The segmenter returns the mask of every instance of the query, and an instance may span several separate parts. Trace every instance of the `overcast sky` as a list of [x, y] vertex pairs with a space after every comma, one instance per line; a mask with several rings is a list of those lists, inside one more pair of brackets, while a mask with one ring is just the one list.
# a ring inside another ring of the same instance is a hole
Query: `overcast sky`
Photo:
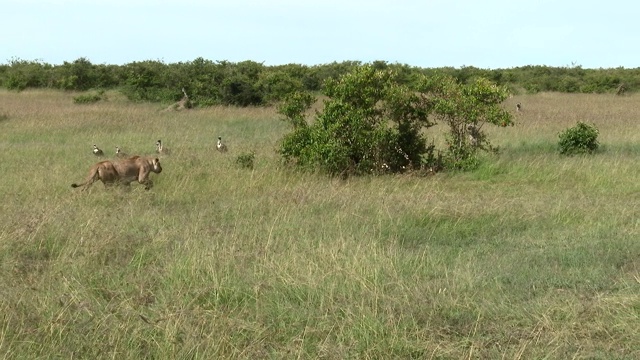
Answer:
[[270, 65], [293, 63], [311, 65], [352, 60], [367, 62], [378, 60], [427, 68], [449, 66], [473, 66], [481, 68], [508, 68], [529, 65], [568, 66], [580, 65], [585, 68], [640, 67], [639, 25], [640, 1], [488, 0], [210, 0], [0, 0], [3, 30], [0, 39], [0, 63], [5, 64], [14, 59], [42, 61], [51, 64], [60, 64], [83, 57], [95, 64], [125, 64], [136, 61], [159, 60], [166, 63], [187, 62], [200, 57], [208, 60], [236, 62], [250, 60]]

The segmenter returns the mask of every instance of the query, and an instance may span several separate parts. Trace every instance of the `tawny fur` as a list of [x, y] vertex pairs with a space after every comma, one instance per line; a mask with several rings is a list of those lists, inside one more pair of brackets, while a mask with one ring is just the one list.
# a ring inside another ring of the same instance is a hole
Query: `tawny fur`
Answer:
[[87, 188], [95, 182], [99, 180], [106, 186], [110, 186], [118, 184], [129, 186], [131, 182], [136, 181], [145, 186], [146, 191], [152, 187], [153, 183], [149, 178], [149, 174], [152, 172], [159, 174], [163, 171], [158, 158], [134, 156], [127, 159], [117, 160], [108, 160], [97, 163], [92, 166], [85, 181], [81, 183], [75, 183], [71, 185], [73, 188], [82, 187]]

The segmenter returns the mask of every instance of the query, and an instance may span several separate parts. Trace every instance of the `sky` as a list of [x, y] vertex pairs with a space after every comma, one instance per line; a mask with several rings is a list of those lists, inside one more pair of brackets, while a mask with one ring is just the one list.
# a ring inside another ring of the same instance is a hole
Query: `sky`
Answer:
[[288, 64], [315, 65], [346, 61], [383, 61], [425, 68], [473, 66], [486, 69], [509, 68], [530, 65], [594, 68], [640, 68], [639, 25], [640, 1], [550, 0], [220, 0], [0, 0], [2, 27], [0, 38], [0, 65], [16, 59], [42, 62], [54, 65], [85, 58], [94, 64], [122, 65], [137, 61], [156, 60], [168, 63], [189, 62], [201, 57], [207, 60], [237, 62], [252, 60], [269, 66]]

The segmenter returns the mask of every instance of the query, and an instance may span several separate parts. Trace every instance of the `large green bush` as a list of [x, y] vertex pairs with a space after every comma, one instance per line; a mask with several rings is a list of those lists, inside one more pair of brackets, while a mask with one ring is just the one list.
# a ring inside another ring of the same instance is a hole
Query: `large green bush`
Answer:
[[[400, 172], [412, 169], [438, 169], [444, 166], [455, 168], [469, 168], [475, 161], [477, 150], [486, 150], [490, 147], [482, 129], [484, 123], [505, 126], [511, 123], [511, 115], [498, 106], [507, 96], [506, 89], [497, 86], [480, 77], [469, 85], [460, 84], [451, 76], [420, 76], [415, 81], [416, 86], [410, 87], [391, 69], [380, 70], [370, 64], [355, 68], [338, 79], [328, 79], [322, 93], [327, 96], [322, 109], [316, 112], [314, 121], [307, 121], [308, 110], [314, 102], [313, 96], [299, 93], [288, 97], [279, 110], [292, 125], [293, 131], [285, 136], [281, 144], [280, 152], [286, 161], [305, 168], [320, 169], [330, 174], [358, 174], [388, 172]], [[432, 145], [427, 146], [425, 130], [434, 125], [439, 121], [449, 125], [448, 148], [441, 152]]]
[[324, 108], [316, 113], [316, 120], [310, 123], [306, 121], [305, 114], [313, 102], [313, 96], [301, 94], [289, 96], [287, 101], [280, 107], [280, 113], [284, 115], [293, 126], [293, 132], [285, 136], [281, 144], [280, 151], [286, 160], [307, 168], [319, 168], [331, 174], [355, 174], [374, 173], [386, 171], [401, 171], [408, 168], [417, 168], [421, 166], [422, 155], [427, 151], [426, 142], [420, 131], [433, 125], [432, 121], [428, 119], [429, 111], [426, 102], [417, 93], [406, 86], [398, 84], [395, 78], [396, 73], [390, 70], [377, 70], [371, 66], [360, 66], [340, 78], [327, 80], [323, 92], [329, 98], [324, 103]]

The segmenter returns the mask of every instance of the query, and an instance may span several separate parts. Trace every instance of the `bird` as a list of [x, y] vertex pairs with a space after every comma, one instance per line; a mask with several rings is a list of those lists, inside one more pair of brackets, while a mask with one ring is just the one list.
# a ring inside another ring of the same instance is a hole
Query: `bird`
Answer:
[[478, 127], [474, 124], [469, 124], [467, 125], [468, 135], [469, 141], [472, 146], [477, 146], [480, 135], [480, 133]]
[[128, 155], [122, 151], [118, 146], [115, 147], [116, 151], [116, 157], [121, 157], [119, 158], [127, 157]]
[[156, 153], [161, 154], [169, 154], [169, 152], [170, 152], [168, 148], [165, 147], [164, 148], [161, 140], [157, 140], [156, 145]]
[[221, 152], [227, 152], [228, 149], [226, 145], [222, 143], [222, 139], [219, 135], [216, 147], [217, 150]]
[[102, 156], [104, 155], [103, 151], [94, 144], [93, 147], [93, 154], [97, 156]]
[[516, 111], [519, 112], [523, 109], [522, 108], [521, 103], [517, 103], [516, 106]]

